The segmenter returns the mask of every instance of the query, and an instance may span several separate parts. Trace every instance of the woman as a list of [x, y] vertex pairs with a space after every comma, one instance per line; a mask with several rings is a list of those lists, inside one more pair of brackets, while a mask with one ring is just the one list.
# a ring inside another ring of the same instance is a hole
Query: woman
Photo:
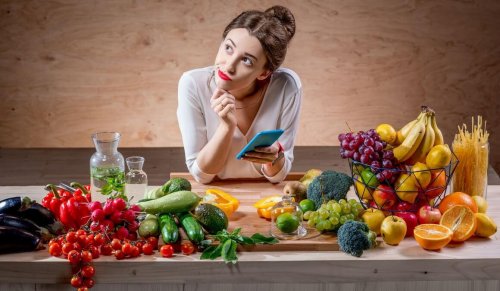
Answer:
[[[291, 70], [278, 68], [284, 60], [288, 43], [295, 33], [295, 23], [293, 15], [286, 7], [275, 6], [264, 11], [246, 11], [235, 18], [224, 30], [223, 39], [218, 51], [214, 66], [188, 71], [180, 79], [178, 93], [179, 102], [177, 114], [185, 151], [186, 163], [190, 172], [197, 181], [203, 183], [210, 183], [216, 176], [221, 179], [266, 177], [270, 182], [276, 183], [282, 181], [290, 171], [293, 160], [293, 150], [301, 102], [302, 89], [299, 77]], [[263, 130], [283, 129], [284, 133], [276, 144], [247, 153], [241, 160], [236, 159], [237, 154], [255, 134]]]

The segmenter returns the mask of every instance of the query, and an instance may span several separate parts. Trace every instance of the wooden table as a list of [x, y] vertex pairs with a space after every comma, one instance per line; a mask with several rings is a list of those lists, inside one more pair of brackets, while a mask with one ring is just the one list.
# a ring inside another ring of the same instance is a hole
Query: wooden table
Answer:
[[[407, 238], [397, 247], [382, 244], [377, 248], [365, 252], [362, 258], [356, 258], [340, 252], [330, 251], [286, 252], [247, 252], [239, 254], [239, 263], [234, 266], [225, 264], [221, 261], [199, 261], [199, 254], [188, 256], [179, 255], [172, 259], [165, 259], [157, 256], [144, 256], [130, 260], [118, 261], [111, 257], [102, 257], [95, 261], [97, 285], [91, 290], [215, 290], [377, 290], [500, 290], [500, 237], [498, 233], [490, 239], [471, 239], [463, 244], [445, 248], [439, 252], [426, 251], [420, 248], [412, 238]], [[68, 284], [70, 269], [67, 260], [50, 257], [46, 251], [0, 255], [0, 290], [72, 290]], [[1, 197], [25, 194], [38, 199], [45, 193], [41, 186], [5, 186], [0, 188]], [[500, 224], [500, 186], [488, 186], [489, 213]]]

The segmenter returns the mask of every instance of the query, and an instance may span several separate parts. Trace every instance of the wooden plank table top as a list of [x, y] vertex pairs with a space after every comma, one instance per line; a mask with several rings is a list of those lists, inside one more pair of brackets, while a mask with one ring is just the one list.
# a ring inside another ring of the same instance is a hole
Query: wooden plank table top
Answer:
[[[489, 239], [474, 238], [462, 244], [448, 246], [438, 252], [422, 250], [412, 238], [407, 238], [401, 242], [399, 246], [389, 246], [382, 243], [376, 248], [365, 252], [360, 259], [338, 251], [245, 252], [239, 253], [239, 262], [236, 266], [228, 265], [221, 261], [199, 261], [199, 253], [189, 256], [177, 255], [171, 259], [162, 258], [157, 255], [119, 261], [111, 257], [102, 257], [94, 262], [97, 271], [95, 279], [98, 283], [112, 284], [149, 283], [223, 282], [228, 283], [280, 282], [286, 283], [329, 282], [387, 281], [480, 280], [500, 280], [500, 237], [498, 233]], [[67, 283], [70, 276], [70, 270], [67, 260], [50, 257], [45, 249], [43, 251], [0, 255], [0, 283], [28, 282], [46, 284]], [[8, 197], [21, 194], [40, 199], [45, 192], [42, 186], [2, 186], [0, 190], [0, 197]], [[500, 222], [500, 186], [488, 186], [489, 215], [498, 223]]]

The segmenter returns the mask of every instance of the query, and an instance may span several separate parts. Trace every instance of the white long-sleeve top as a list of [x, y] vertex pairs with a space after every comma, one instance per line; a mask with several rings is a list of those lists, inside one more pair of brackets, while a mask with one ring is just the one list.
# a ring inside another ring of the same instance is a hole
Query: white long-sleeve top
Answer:
[[[219, 173], [213, 174], [204, 173], [199, 167], [196, 159], [198, 154], [213, 136], [219, 124], [219, 117], [211, 107], [210, 99], [216, 88], [215, 79], [213, 75], [214, 67], [206, 67], [185, 72], [179, 80], [178, 91], [178, 102], [177, 115], [185, 152], [186, 165], [191, 175], [200, 183], [210, 183], [216, 175], [219, 179], [238, 178], [256, 178], [264, 176], [272, 183], [277, 183], [283, 180], [290, 171], [294, 157], [293, 152], [296, 134], [298, 126], [302, 94], [302, 86], [299, 78], [296, 73], [289, 69], [281, 68], [272, 73], [269, 85], [264, 95], [262, 103], [245, 136], [236, 126], [233, 136], [230, 152], [225, 165]], [[269, 177], [263, 173], [261, 164], [236, 159], [237, 153], [261, 130], [284, 129], [283, 135], [278, 139], [285, 151], [285, 162], [283, 168], [275, 176]]]

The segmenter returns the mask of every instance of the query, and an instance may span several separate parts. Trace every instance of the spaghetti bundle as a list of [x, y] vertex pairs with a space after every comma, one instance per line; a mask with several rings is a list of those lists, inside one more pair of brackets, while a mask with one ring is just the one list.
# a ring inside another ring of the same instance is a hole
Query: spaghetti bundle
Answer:
[[474, 123], [474, 117], [472, 117], [472, 132], [469, 132], [465, 123], [462, 127], [458, 126], [458, 132], [455, 136], [452, 146], [453, 150], [459, 161], [454, 174], [453, 183], [453, 192], [459, 191], [472, 195], [486, 196], [488, 163], [489, 147], [488, 140], [489, 134], [486, 129], [486, 122], [484, 122], [484, 129], [482, 116], [477, 116], [477, 124]]

